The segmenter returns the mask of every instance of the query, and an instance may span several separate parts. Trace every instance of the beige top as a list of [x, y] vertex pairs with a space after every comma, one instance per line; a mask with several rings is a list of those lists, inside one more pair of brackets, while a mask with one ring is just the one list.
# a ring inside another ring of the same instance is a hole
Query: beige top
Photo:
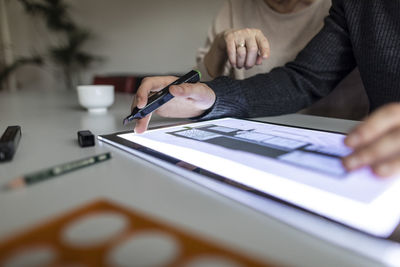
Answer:
[[[324, 19], [328, 14], [331, 4], [331, 0], [316, 0], [311, 5], [300, 11], [289, 14], [282, 14], [277, 12], [272, 9], [262, 0], [227, 0], [215, 19], [213, 25], [209, 31], [205, 46], [199, 49], [197, 55], [197, 67], [202, 72], [203, 81], [212, 80], [206, 69], [203, 60], [209, 49], [217, 34], [227, 29], [257, 28], [261, 30], [267, 38], [270, 44], [271, 53], [269, 58], [263, 61], [262, 65], [257, 65], [250, 69], [243, 69], [232, 68], [228, 60], [225, 66], [223, 75], [232, 77], [236, 79], [243, 79], [259, 73], [265, 73], [270, 71], [273, 67], [281, 66], [295, 58], [299, 51], [301, 51], [306, 45], [323, 27]], [[301, 113], [352, 119], [360, 119], [368, 112], [367, 98], [359, 75], [356, 69], [328, 96]]]

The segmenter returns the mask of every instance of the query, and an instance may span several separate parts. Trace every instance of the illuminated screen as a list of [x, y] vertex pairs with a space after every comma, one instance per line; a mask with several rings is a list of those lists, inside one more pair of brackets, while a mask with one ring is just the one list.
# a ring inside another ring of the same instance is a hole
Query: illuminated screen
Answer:
[[400, 210], [395, 203], [400, 203], [400, 179], [393, 177], [384, 179], [376, 177], [367, 167], [353, 172], [347, 172], [342, 166], [340, 159], [352, 151], [343, 144], [344, 135], [335, 133], [278, 125], [255, 121], [227, 118], [147, 131], [143, 134], [125, 133], [116, 136], [127, 142], [137, 144], [226, 178], [227, 179], [307, 210], [364, 232], [381, 237], [388, 237], [394, 230], [399, 222]]

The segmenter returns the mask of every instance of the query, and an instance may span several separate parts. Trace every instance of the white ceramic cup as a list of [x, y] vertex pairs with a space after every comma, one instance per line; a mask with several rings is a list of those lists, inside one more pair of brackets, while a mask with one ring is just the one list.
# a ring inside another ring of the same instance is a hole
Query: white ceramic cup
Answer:
[[78, 98], [80, 105], [87, 109], [91, 113], [103, 113], [107, 112], [107, 108], [113, 104], [114, 100], [114, 85], [79, 85], [77, 88], [78, 94]]

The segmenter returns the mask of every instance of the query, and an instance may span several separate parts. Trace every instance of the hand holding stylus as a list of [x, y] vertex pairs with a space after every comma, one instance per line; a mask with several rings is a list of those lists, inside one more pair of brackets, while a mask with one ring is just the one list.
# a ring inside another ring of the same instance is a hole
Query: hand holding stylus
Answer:
[[140, 108], [136, 107], [133, 108], [130, 115], [129, 115], [123, 120], [123, 124], [125, 125], [130, 122], [136, 119], [141, 119], [153, 112], [169, 101], [175, 97], [170, 93], [169, 88], [173, 85], [178, 85], [184, 83], [195, 83], [201, 80], [201, 73], [196, 70], [192, 70], [187, 73], [166, 86], [162, 89], [156, 92], [150, 93], [147, 98], [147, 102], [145, 106]]
[[[173, 85], [169, 87], [169, 92], [175, 97], [155, 111], [157, 114], [164, 117], [185, 118], [189, 118], [199, 116], [213, 105], [216, 97], [214, 91], [204, 83], [184, 83], [179, 85]], [[169, 84], [177, 79], [177, 77], [171, 76], [159, 76], [155, 77], [148, 77], [143, 80], [136, 94], [132, 107], [142, 109], [147, 105], [147, 100], [150, 93], [159, 91]], [[135, 127], [135, 133], [143, 133], [147, 128], [151, 117], [151, 113], [143, 118], [137, 120]]]

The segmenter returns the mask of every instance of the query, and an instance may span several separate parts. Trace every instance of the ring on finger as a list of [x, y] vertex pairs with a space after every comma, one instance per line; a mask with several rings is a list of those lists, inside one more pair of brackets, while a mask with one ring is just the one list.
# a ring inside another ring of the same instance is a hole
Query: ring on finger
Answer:
[[238, 43], [236, 47], [239, 48], [245, 47], [245, 43], [243, 42], [239, 42], [241, 43]]

